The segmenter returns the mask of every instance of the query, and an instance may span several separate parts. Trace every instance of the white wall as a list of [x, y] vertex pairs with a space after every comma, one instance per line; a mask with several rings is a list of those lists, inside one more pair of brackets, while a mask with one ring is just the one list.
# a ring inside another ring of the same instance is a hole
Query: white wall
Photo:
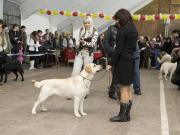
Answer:
[[36, 14], [34, 14], [28, 18], [24, 20], [22, 20], [22, 25], [26, 26], [26, 31], [28, 35], [32, 32], [38, 30], [42, 30], [44, 34], [45, 29], [49, 29], [50, 27], [50, 23], [48, 18], [47, 17], [43, 17], [43, 16]]
[[0, 0], [0, 19], [3, 19], [3, 0]]
[[79, 44], [79, 36], [80, 28], [74, 28], [73, 31], [73, 38], [77, 39], [76, 40], [76, 43]]

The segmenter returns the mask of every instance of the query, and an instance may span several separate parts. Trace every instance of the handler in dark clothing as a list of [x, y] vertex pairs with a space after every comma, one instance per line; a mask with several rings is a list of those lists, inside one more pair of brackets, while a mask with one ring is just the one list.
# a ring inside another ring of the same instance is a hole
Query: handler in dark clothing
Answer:
[[177, 63], [177, 67], [174, 74], [173, 75], [172, 79], [171, 80], [172, 83], [178, 86], [178, 90], [180, 90], [180, 47], [178, 48], [174, 48], [172, 52], [173, 56], [173, 57], [171, 61], [174, 63], [178, 62]]
[[[107, 57], [108, 61], [111, 61], [112, 60], [112, 56], [114, 51], [114, 49], [116, 45], [116, 40], [117, 32], [119, 28], [119, 24], [118, 21], [115, 25], [111, 25], [105, 33], [104, 38], [103, 45], [106, 57]], [[118, 96], [117, 92], [119, 88], [117, 87], [119, 86], [112, 83], [111, 84], [111, 85], [109, 89], [109, 98], [117, 100], [118, 99], [117, 95]], [[113, 69], [114, 69], [112, 66], [112, 72], [113, 74]]]
[[134, 77], [133, 84], [134, 94], [139, 95], [143, 94], [141, 92], [140, 77], [140, 50], [137, 42], [136, 46], [136, 50], [133, 55], [133, 57], [135, 61], [134, 64], [135, 62], [134, 69]]
[[[14, 54], [17, 54], [19, 52], [18, 43], [20, 42], [19, 27], [17, 24], [14, 24], [12, 29], [9, 31], [9, 35], [12, 46], [13, 47], [11, 51], [13, 55]], [[13, 56], [13, 58], [16, 58], [16, 56]]]
[[130, 112], [132, 104], [132, 93], [130, 87], [133, 82], [134, 78], [134, 60], [135, 62], [133, 55], [136, 50], [136, 45], [138, 38], [138, 33], [136, 28], [134, 24], [133, 25], [133, 20], [131, 15], [129, 11], [125, 9], [121, 9], [116, 12], [114, 18], [119, 22], [120, 26], [120, 27], [117, 34], [116, 48], [113, 54], [112, 64], [110, 65], [114, 66], [113, 79], [113, 83], [116, 84], [120, 84], [121, 100], [120, 107], [120, 111], [117, 116], [111, 118], [110, 121], [115, 122], [125, 122], [130, 121]]

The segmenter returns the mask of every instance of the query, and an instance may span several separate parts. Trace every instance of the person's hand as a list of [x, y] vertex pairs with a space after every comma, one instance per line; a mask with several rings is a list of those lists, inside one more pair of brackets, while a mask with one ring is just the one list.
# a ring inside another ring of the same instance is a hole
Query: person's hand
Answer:
[[107, 71], [111, 70], [112, 66], [108, 65], [107, 64], [106, 70], [109, 70]]
[[176, 48], [175, 48], [171, 51], [174, 52], [180, 50], [180, 47]]

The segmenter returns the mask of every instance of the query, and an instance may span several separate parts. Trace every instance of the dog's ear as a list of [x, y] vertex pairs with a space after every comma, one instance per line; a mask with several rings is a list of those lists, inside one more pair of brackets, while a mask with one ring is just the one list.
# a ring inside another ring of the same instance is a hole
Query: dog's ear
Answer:
[[85, 67], [85, 71], [88, 73], [92, 73], [92, 69], [90, 65], [86, 65]]

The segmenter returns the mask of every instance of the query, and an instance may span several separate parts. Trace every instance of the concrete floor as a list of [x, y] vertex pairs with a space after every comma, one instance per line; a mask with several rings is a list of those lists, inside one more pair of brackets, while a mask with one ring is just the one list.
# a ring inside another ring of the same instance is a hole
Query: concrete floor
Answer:
[[[20, 81], [16, 82], [12, 82], [13, 75], [9, 75], [8, 83], [0, 87], [0, 135], [161, 135], [162, 133], [161, 126], [162, 128], [162, 122], [160, 106], [160, 84], [157, 78], [159, 72], [155, 70], [142, 70], [141, 78], [142, 84], [142, 96], [134, 96], [134, 101], [132, 111], [132, 118], [131, 122], [123, 123], [111, 123], [109, 120], [110, 117], [116, 115], [119, 110], [119, 103], [108, 98], [107, 93], [107, 88], [109, 84], [109, 73], [100, 81], [93, 82], [90, 94], [88, 98], [85, 102], [84, 108], [88, 116], [78, 119], [73, 116], [73, 102], [56, 96], [49, 99], [46, 103], [49, 112], [40, 112], [36, 115], [31, 115], [31, 110], [35, 100], [38, 98], [39, 91], [32, 86], [31, 81], [32, 79], [41, 80], [49, 78], [65, 78], [69, 76], [72, 70], [72, 67], [62, 67], [58, 68], [54, 67], [49, 69], [43, 69], [31, 71], [25, 71], [25, 82]], [[172, 135], [180, 135], [180, 92], [175, 89], [177, 88], [168, 81], [164, 83], [166, 104], [168, 120], [169, 134]], [[102, 71], [96, 74], [96, 79], [101, 78], [106, 71]]]

